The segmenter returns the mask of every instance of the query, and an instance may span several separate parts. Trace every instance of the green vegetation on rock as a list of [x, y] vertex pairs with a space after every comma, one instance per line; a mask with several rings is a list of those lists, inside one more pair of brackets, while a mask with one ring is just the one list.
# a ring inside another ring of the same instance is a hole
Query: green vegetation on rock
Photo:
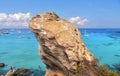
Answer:
[[98, 71], [98, 76], [118, 76], [117, 72], [109, 70], [107, 66], [105, 65], [103, 66], [101, 66], [99, 72]]

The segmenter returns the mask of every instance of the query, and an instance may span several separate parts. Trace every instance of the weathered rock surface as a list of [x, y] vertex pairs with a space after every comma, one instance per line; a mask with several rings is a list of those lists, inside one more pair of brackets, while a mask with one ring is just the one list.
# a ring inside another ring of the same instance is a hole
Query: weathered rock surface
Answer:
[[14, 76], [14, 72], [16, 71], [13, 70], [9, 70], [6, 74], [5, 76]]
[[58, 17], [55, 13], [51, 12], [53, 13], [47, 13], [39, 14], [32, 18], [32, 19], [30, 22], [30, 27], [33, 32], [34, 32], [36, 37], [39, 42], [39, 48], [40, 56], [43, 61], [46, 65], [46, 75], [44, 76], [97, 76], [97, 71], [95, 71], [99, 68], [97, 60], [94, 57], [88, 50], [83, 42], [81, 38], [80, 32], [79, 31], [74, 25], [67, 21]]

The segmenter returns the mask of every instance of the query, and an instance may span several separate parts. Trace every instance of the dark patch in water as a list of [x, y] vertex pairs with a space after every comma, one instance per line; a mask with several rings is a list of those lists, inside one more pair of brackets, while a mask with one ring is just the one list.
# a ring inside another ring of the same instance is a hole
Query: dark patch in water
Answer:
[[114, 33], [120, 34], [120, 31], [118, 31]]
[[103, 43], [103, 45], [108, 46], [110, 46], [114, 44], [111, 42], [107, 43]]
[[36, 76], [45, 76], [45, 71], [36, 69], [32, 69], [33, 74]]
[[117, 39], [117, 36], [113, 35], [108, 35], [108, 37], [113, 39]]
[[113, 56], [120, 57], [120, 55], [115, 55]]
[[119, 75], [120, 76], [120, 63], [115, 63], [117, 64], [111, 64], [113, 65], [106, 64], [106, 65], [108, 68], [109, 69], [113, 71], [116, 71]]
[[30, 69], [33, 73], [35, 76], [45, 76], [45, 70], [42, 70], [41, 66], [38, 66], [38, 69], [31, 69], [33, 68]]
[[116, 69], [112, 66], [108, 64], [103, 64], [105, 65], [109, 68], [107, 69], [114, 70]]
[[119, 33], [120, 35], [120, 31], [119, 31], [117, 32], [115, 33]]
[[8, 54], [8, 52], [1, 52], [0, 54], [4, 54], [2, 55], [7, 54]]
[[2, 56], [0, 55], [0, 57], [4, 57]]
[[7, 70], [4, 70], [0, 69], [0, 76], [4, 75], [3, 76], [6, 74]]
[[116, 31], [116, 32], [109, 33], [108, 36], [109, 37], [113, 39], [117, 39], [120, 38], [120, 31]]
[[113, 64], [114, 68], [120, 73], [120, 64]]

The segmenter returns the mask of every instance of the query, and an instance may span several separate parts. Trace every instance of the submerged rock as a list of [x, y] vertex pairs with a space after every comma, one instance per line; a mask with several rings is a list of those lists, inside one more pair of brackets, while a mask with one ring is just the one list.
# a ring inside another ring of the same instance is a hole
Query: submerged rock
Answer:
[[22, 68], [17, 70], [16, 70], [13, 75], [16, 76], [33, 76], [32, 72], [28, 69]]
[[67, 21], [63, 19], [62, 19], [56, 15], [56, 14], [52, 12], [53, 13], [49, 12], [51, 13], [47, 13], [39, 14], [32, 18], [31, 22], [30, 20], [30, 25], [29, 25], [32, 31], [34, 32], [37, 39], [39, 43], [39, 50], [40, 56], [43, 61], [46, 65], [46, 72], [45, 76], [97, 76], [97, 69], [99, 68], [98, 61], [94, 58], [93, 54], [89, 52], [81, 38], [81, 35], [79, 31], [74, 25]]
[[5, 67], [5, 64], [4, 63], [0, 63], [0, 68]]

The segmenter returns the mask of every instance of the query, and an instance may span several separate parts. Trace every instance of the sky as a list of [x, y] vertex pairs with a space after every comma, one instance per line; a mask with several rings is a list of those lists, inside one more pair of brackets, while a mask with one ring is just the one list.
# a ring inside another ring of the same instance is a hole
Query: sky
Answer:
[[75, 25], [80, 28], [120, 28], [120, 0], [58, 0], [60, 1], [56, 0], [1, 0], [0, 5], [0, 28], [28, 28], [29, 20], [34, 16], [39, 13], [49, 12], [53, 12], [57, 13], [58, 16], [67, 20]]

